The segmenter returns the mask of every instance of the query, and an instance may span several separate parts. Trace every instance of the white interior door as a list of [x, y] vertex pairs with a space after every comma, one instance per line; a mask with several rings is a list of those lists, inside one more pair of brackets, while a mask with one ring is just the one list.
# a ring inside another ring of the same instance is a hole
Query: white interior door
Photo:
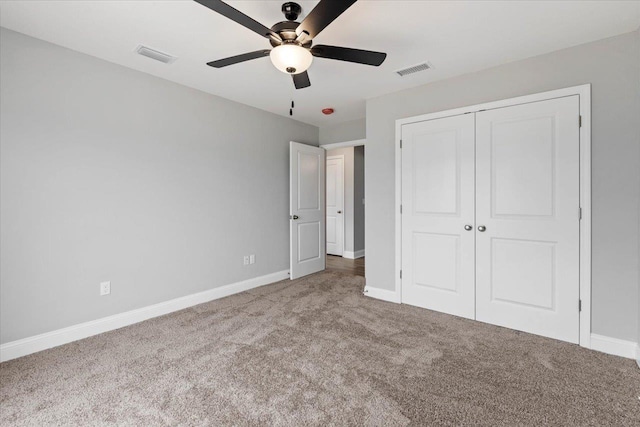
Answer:
[[326, 158], [326, 173], [327, 171], [326, 181], [326, 246], [328, 254], [342, 256], [344, 251], [344, 156], [331, 156]]
[[317, 147], [291, 142], [290, 147], [290, 278], [293, 279], [317, 272], [325, 269], [326, 254], [325, 249], [325, 150]]
[[477, 270], [476, 274], [477, 320], [575, 343], [579, 341], [579, 103], [578, 95], [476, 113], [477, 186], [476, 201], [476, 254]]
[[469, 114], [415, 123], [402, 126], [402, 302], [468, 318], [474, 318], [474, 193], [474, 116]]

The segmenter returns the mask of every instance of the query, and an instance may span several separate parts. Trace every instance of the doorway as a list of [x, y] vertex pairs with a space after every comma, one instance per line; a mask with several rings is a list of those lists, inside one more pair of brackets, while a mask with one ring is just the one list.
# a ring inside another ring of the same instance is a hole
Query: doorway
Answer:
[[327, 152], [326, 171], [326, 213], [327, 235], [326, 245], [328, 258], [327, 265], [331, 264], [330, 259], [339, 257], [348, 260], [362, 260], [352, 266], [348, 266], [343, 262], [333, 261], [333, 265], [339, 265], [360, 270], [364, 268], [365, 244], [364, 238], [365, 222], [364, 201], [365, 178], [364, 173], [365, 151], [365, 140], [358, 140], [333, 144], [321, 145]]

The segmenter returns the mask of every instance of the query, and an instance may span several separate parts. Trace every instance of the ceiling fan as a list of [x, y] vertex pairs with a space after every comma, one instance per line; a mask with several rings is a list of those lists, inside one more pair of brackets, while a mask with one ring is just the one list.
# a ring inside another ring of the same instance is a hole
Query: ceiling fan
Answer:
[[260, 50], [210, 62], [206, 65], [216, 68], [220, 68], [246, 61], [263, 57], [270, 56], [272, 63], [278, 70], [292, 75], [296, 90], [311, 86], [307, 70], [315, 57], [345, 61], [375, 66], [381, 65], [386, 57], [386, 53], [341, 47], [322, 45], [312, 46], [312, 40], [325, 28], [358, 0], [321, 0], [301, 23], [295, 22], [302, 10], [299, 4], [292, 2], [287, 2], [282, 5], [282, 10], [287, 20], [278, 23], [268, 28], [246, 15], [220, 0], [195, 0], [195, 1], [251, 30], [268, 39], [273, 49]]

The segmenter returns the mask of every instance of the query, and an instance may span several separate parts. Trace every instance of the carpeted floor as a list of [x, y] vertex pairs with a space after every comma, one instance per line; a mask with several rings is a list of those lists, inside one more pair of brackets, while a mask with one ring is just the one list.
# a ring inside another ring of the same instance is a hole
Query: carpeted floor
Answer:
[[364, 278], [327, 271], [304, 279], [274, 284], [5, 363], [0, 366], [0, 425], [54, 425], [209, 426], [232, 425], [591, 425], [605, 426], [640, 425], [640, 372], [633, 361], [586, 350], [573, 345], [412, 307], [383, 302], [362, 296]]

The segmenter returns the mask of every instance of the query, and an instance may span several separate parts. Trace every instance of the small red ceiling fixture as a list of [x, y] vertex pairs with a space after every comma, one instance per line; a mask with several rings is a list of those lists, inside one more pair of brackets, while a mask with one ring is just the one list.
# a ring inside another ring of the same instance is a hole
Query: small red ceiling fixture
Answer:
[[323, 110], [322, 108], [322, 113], [326, 115], [330, 115], [334, 113], [334, 109], [332, 108], [324, 108]]

